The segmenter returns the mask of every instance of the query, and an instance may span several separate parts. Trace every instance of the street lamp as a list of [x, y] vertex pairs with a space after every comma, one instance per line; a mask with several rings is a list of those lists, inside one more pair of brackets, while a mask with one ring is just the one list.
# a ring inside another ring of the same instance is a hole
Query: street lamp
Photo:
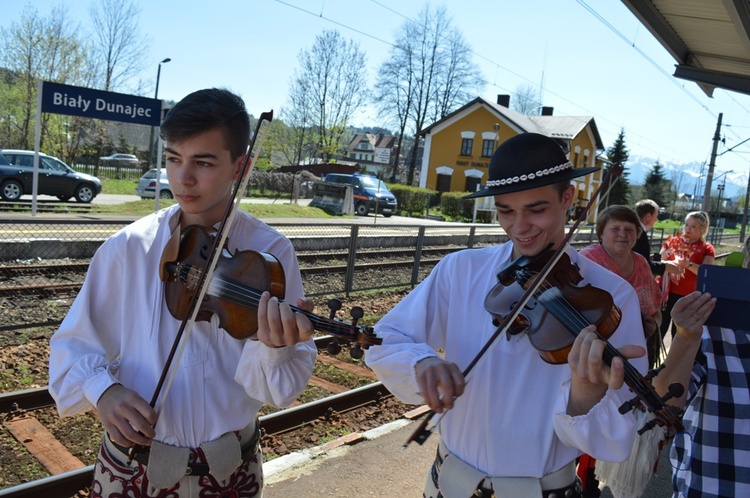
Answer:
[[[158, 66], [156, 82], [154, 100], [158, 99], [159, 83], [160, 79], [160, 75], [161, 65], [170, 62], [172, 58], [166, 58], [160, 62]], [[149, 148], [149, 163], [153, 163], [154, 159], [154, 127], [152, 126], [150, 131]], [[160, 112], [161, 115], [161, 109]]]

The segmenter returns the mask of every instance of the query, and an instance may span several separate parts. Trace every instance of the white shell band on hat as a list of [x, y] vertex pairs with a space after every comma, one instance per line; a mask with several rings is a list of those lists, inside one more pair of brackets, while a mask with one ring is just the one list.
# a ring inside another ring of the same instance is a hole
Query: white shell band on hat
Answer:
[[573, 167], [572, 163], [568, 161], [566, 163], [532, 173], [522, 175], [504, 179], [493, 180], [487, 181], [486, 186], [489, 187], [497, 187], [517, 183], [522, 181], [531, 180], [540, 177], [560, 172]]

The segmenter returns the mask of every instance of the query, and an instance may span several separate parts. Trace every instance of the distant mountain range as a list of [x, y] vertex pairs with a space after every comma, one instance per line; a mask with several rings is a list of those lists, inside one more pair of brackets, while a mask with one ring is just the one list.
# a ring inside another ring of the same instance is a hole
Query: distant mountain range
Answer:
[[[660, 160], [664, 170], [664, 174], [667, 179], [673, 180], [681, 175], [680, 188], [681, 193], [702, 196], [705, 183], [705, 178], [709, 165], [704, 165], [701, 173], [702, 164], [698, 162], [682, 163], [671, 163]], [[652, 169], [657, 159], [631, 154], [626, 165], [630, 185], [643, 185], [646, 177]], [[745, 194], [747, 187], [747, 176], [736, 172], [723, 176], [719, 179], [722, 183], [726, 179], [726, 187], [723, 197], [734, 198]], [[712, 191], [716, 192], [717, 180], [717, 175], [714, 171]], [[720, 176], [723, 169], [717, 168]], [[697, 188], [700, 180], [699, 191]]]

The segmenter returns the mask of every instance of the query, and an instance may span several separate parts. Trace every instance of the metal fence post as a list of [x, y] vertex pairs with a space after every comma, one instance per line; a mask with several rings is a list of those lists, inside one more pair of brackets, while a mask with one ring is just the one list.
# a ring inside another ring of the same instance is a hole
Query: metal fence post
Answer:
[[354, 273], [355, 269], [356, 258], [358, 231], [359, 225], [353, 224], [351, 227], [349, 248], [349, 252], [347, 261], [347, 265], [345, 285], [345, 293], [346, 297], [350, 297], [350, 294], [353, 288]]
[[471, 227], [470, 227], [468, 243], [468, 248], [473, 248], [474, 244], [475, 235], [476, 229], [477, 228], [473, 226]]
[[414, 288], [418, 284], [419, 276], [419, 272], [423, 247], [424, 238], [425, 234], [425, 226], [420, 226], [418, 233], [418, 237], [416, 243], [414, 259], [411, 282], [411, 287]]

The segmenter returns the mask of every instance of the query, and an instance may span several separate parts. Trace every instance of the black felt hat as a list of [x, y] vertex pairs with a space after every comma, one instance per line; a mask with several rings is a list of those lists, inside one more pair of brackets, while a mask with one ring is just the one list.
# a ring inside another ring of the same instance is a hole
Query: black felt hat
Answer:
[[568, 160], [564, 151], [555, 139], [537, 133], [522, 133], [511, 138], [502, 143], [492, 156], [489, 166], [489, 177], [485, 188], [463, 197], [472, 198], [497, 195], [532, 189], [568, 180], [585, 175], [598, 170], [598, 167], [576, 168]]

